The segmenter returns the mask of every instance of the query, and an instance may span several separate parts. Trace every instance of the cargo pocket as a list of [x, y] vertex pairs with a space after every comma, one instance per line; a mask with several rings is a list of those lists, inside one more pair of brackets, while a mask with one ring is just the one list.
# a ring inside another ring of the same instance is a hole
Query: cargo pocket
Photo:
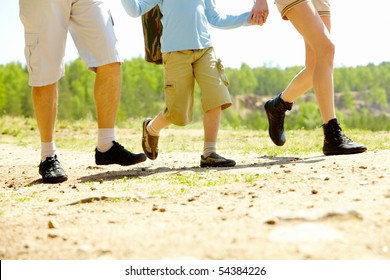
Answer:
[[168, 111], [171, 112], [177, 111], [177, 109], [175, 106], [176, 102], [176, 86], [175, 82], [171, 81], [166, 81], [164, 87], [164, 91], [166, 107], [170, 110]]
[[112, 26], [114, 27], [115, 25], [113, 17], [111, 12], [109, 9], [108, 14], [108, 15], [111, 21]]
[[229, 85], [229, 81], [225, 73], [224, 66], [222, 64], [221, 59], [217, 59], [216, 64], [221, 79], [227, 88]]
[[165, 52], [167, 53], [162, 53], [162, 62], [165, 66], [166, 65], [171, 53], [172, 52]]
[[25, 48], [24, 53], [25, 51], [26, 65], [29, 73], [33, 73], [36, 68], [37, 70], [39, 63], [38, 45], [38, 41], [39, 35], [36, 33], [28, 33], [26, 34], [25, 35]]

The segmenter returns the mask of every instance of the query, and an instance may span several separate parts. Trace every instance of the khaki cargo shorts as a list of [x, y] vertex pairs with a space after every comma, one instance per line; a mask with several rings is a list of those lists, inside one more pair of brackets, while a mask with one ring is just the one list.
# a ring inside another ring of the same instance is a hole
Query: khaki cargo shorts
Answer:
[[117, 40], [114, 31], [112, 17], [104, 1], [90, 0], [19, 0], [20, 12], [20, 18], [24, 26], [25, 38], [25, 55], [27, 68], [29, 72], [29, 82], [30, 86], [44, 86], [57, 82], [61, 77], [65, 75], [64, 60], [67, 35], [69, 31], [77, 48], [80, 55], [91, 70], [95, 69], [96, 67], [116, 62], [121, 62], [117, 49]]
[[275, 0], [275, 3], [278, 9], [281, 14], [282, 18], [286, 20], [286, 13], [290, 10], [298, 5], [303, 3], [306, 2], [312, 2], [318, 13], [322, 16], [326, 15], [330, 15], [330, 0]]
[[164, 90], [166, 107], [164, 113], [164, 117], [175, 125], [183, 126], [192, 121], [193, 117], [194, 93], [195, 79], [201, 90], [201, 100], [202, 108], [204, 112], [220, 106], [225, 109], [232, 105], [231, 98], [227, 86], [222, 66], [218, 69], [218, 61], [216, 58], [212, 47], [198, 50], [188, 50], [163, 53], [164, 77]]

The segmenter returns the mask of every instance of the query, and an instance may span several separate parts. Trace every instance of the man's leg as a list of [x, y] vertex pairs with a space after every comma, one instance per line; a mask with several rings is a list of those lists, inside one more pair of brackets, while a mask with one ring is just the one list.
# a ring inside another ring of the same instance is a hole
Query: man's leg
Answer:
[[47, 86], [37, 87], [32, 87], [32, 93], [34, 109], [38, 127], [40, 134], [41, 142], [52, 142], [54, 139], [54, 128], [57, 115], [58, 94], [57, 91], [57, 84], [52, 84]]
[[120, 63], [113, 63], [98, 67], [97, 68], [96, 73], [96, 77], [94, 91], [94, 96], [97, 114], [98, 128], [114, 128], [115, 126], [117, 113], [119, 105], [120, 97], [121, 82], [120, 69]]
[[115, 141], [115, 128], [114, 130], [120, 97], [120, 88], [121, 84], [120, 77], [120, 63], [113, 63], [102, 66], [96, 68], [96, 76], [94, 90], [94, 96], [97, 115], [98, 129], [98, 138], [97, 149], [101, 152], [107, 152], [113, 145], [113, 141]]
[[58, 101], [57, 84], [52, 84], [45, 86], [32, 88], [32, 93], [34, 109], [41, 140], [41, 161], [39, 167], [39, 172], [42, 176], [43, 183], [59, 183], [67, 180], [67, 176], [61, 167], [56, 154], [56, 150], [54, 142], [54, 130], [58, 107]]
[[143, 153], [139, 154], [134, 154], [126, 150], [125, 148], [115, 141], [115, 125], [118, 108], [119, 107], [121, 83], [120, 78], [120, 63], [113, 63], [97, 67], [96, 72], [96, 77], [94, 91], [94, 95], [97, 114], [98, 130], [98, 146], [95, 151], [95, 161], [97, 165], [119, 164], [125, 166], [136, 164], [145, 161], [146, 157]]

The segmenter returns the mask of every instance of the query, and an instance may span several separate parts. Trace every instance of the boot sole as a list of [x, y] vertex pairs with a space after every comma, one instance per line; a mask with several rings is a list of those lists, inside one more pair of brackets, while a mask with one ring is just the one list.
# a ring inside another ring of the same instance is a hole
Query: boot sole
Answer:
[[368, 149], [366, 148], [357, 148], [355, 149], [334, 150], [323, 150], [324, 155], [328, 156], [335, 155], [345, 155], [361, 153], [365, 152]]
[[95, 161], [95, 164], [98, 165], [108, 165], [117, 164], [123, 166], [128, 166], [133, 165], [146, 161], [146, 156], [144, 157], [140, 156], [140, 157], [133, 160], [131, 162], [121, 163], [113, 161], [103, 160]]
[[45, 183], [51, 184], [60, 183], [68, 180], [68, 177], [66, 176], [60, 176], [62, 177], [52, 178], [48, 178], [46, 179], [42, 178], [42, 182]]

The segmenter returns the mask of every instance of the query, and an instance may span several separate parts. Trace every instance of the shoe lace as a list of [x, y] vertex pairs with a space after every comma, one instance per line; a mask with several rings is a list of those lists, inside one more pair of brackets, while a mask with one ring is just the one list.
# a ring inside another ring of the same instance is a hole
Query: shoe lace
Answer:
[[114, 141], [114, 145], [117, 147], [115, 149], [123, 155], [127, 156], [126, 157], [135, 155], [129, 151], [125, 149], [125, 147], [118, 143], [119, 142]]
[[343, 132], [341, 127], [337, 126], [338, 127], [334, 126], [332, 128], [334, 136], [334, 137], [338, 142], [343, 143], [348, 143], [352, 142], [352, 140], [346, 136]]
[[119, 150], [125, 150], [124, 146], [123, 146], [119, 143], [115, 141], [114, 142], [114, 146], [116, 146], [116, 149]]
[[57, 158], [53, 157], [48, 157], [44, 164], [44, 169], [50, 172], [56, 170], [60, 168], [60, 164]]
[[340, 130], [338, 132], [338, 136], [342, 142], [345, 142], [348, 143], [353, 141], [345, 135], [342, 131], [340, 127]]
[[284, 104], [279, 104], [279, 106], [275, 106], [274, 109], [276, 114], [273, 114], [274, 121], [277, 122], [278, 126], [282, 127], [284, 124], [285, 113], [287, 109], [282, 105]]

